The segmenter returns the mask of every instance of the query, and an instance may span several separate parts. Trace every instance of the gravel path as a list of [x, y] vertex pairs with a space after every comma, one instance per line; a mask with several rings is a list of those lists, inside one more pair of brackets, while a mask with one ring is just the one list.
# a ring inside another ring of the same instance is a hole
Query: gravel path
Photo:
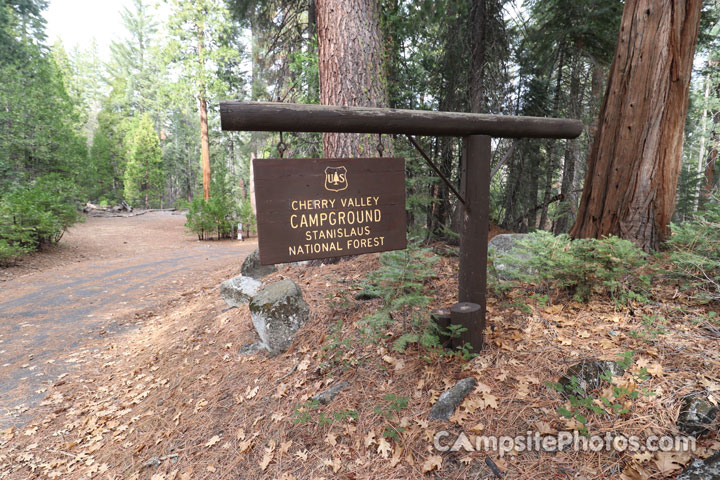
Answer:
[[31, 257], [18, 266], [1, 271], [0, 294], [0, 429], [22, 423], [27, 413], [42, 400], [47, 386], [58, 381], [71, 368], [81, 368], [93, 342], [137, 325], [172, 301], [199, 289], [214, 286], [219, 279], [213, 277], [213, 271], [241, 262], [256, 245], [254, 241], [239, 242], [232, 240], [199, 242], [184, 230], [184, 216], [165, 212], [153, 212], [136, 217], [88, 218], [87, 222], [73, 227], [66, 235], [59, 246]]

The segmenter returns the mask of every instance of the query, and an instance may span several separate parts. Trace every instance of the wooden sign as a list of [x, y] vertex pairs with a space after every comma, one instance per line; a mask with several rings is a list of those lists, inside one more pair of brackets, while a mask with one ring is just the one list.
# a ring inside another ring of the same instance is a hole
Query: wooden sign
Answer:
[[406, 248], [405, 175], [404, 158], [353, 158], [349, 159], [253, 159], [253, 165], [260, 257], [261, 265], [273, 264], [360, 254]]

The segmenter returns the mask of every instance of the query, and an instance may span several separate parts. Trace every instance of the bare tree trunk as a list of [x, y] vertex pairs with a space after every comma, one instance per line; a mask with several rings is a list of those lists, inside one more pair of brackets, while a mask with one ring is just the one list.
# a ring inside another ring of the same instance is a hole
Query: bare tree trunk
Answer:
[[[377, 0], [316, 0], [318, 47], [318, 61], [320, 81], [320, 103], [326, 105], [384, 107], [387, 103], [387, 88], [383, 57], [383, 47], [380, 29], [380, 14]], [[368, 157], [377, 156], [376, 147], [379, 141], [377, 135], [325, 133], [323, 137], [323, 148], [325, 157]], [[392, 155], [392, 140], [386, 136], [383, 140], [384, 154], [388, 156]]]
[[208, 125], [207, 114], [207, 106], [205, 98], [201, 97], [199, 100], [201, 134], [201, 153], [203, 176], [203, 189], [204, 199], [207, 201], [210, 195], [210, 187], [211, 175], [210, 168], [209, 145]]
[[[718, 146], [720, 143], [720, 112], [716, 112], [713, 116], [713, 127], [711, 130], [711, 136], [708, 143], [713, 146], [709, 149], [705, 163], [705, 184], [702, 193], [703, 199], [707, 200], [714, 190], [720, 190], [720, 172], [716, 172], [715, 164], [718, 157]], [[720, 63], [718, 60], [714, 60], [709, 64], [716, 68]], [[720, 96], [720, 86], [716, 86], [716, 96]]]
[[[539, 229], [545, 229], [545, 225], [547, 221], [548, 213], [548, 208], [552, 194], [553, 177], [555, 173], [556, 167], [555, 157], [556, 141], [550, 140], [547, 144], [548, 159], [540, 219], [538, 226]], [[565, 64], [565, 45], [561, 45], [558, 63], [558, 70], [554, 95], [552, 116], [557, 117], [559, 112], [560, 98], [562, 88], [563, 72]]]
[[598, 238], [613, 234], [632, 241], [646, 251], [657, 249], [668, 236], [667, 228], [675, 206], [675, 195], [681, 163], [684, 123], [688, 105], [688, 90], [699, 26], [701, 0], [626, 0], [618, 41], [595, 139], [588, 162], [588, 170], [577, 219], [570, 233], [575, 238]]
[[[205, 89], [202, 85], [199, 97], [200, 124], [201, 134], [201, 155], [203, 175], [203, 192], [205, 201], [209, 200], [210, 194], [210, 186], [211, 178], [210, 165], [209, 142], [207, 110], [207, 104], [205, 96]], [[198, 54], [199, 70], [201, 73], [204, 69], [204, 30], [200, 24], [198, 27]]]
[[472, 0], [470, 16], [471, 47], [470, 68], [470, 111], [474, 113], [480, 113], [485, 110], [484, 87], [484, 78], [486, 62], [488, 19], [488, 10], [487, 0]]
[[[707, 124], [707, 113], [710, 88], [710, 80], [709, 75], [706, 75], [704, 79], [705, 86], [704, 91], [704, 99], [703, 106], [701, 134], [699, 150], [697, 171], [698, 177], [706, 171], [705, 158], [705, 148]], [[700, 195], [701, 195], [702, 183], [698, 182], [696, 195], [694, 201], [693, 210], [696, 211], [698, 210]]]
[[714, 146], [709, 150], [705, 164], [705, 184], [703, 192], [703, 196], [705, 199], [709, 198], [713, 190], [716, 189], [720, 190], [720, 175], [715, 170], [715, 166], [718, 156], [718, 145], [720, 142], [720, 132], [717, 132], [717, 129], [720, 124], [720, 111], [714, 115], [713, 120], [715, 135], [711, 139]]
[[[564, 155], [563, 173], [560, 193], [563, 200], [559, 207], [560, 213], [554, 225], [553, 230], [555, 234], [565, 233], [574, 219], [577, 195], [574, 193], [575, 187], [576, 168], [579, 156], [579, 139], [566, 140], [566, 145]], [[580, 119], [583, 91], [580, 81], [580, 71], [582, 67], [580, 56], [576, 54], [573, 58], [570, 83], [570, 90], [568, 114], [570, 118]]]

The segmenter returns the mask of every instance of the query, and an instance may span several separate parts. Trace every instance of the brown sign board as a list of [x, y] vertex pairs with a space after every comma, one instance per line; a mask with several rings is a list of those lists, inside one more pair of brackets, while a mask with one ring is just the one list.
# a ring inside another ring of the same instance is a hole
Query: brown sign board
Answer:
[[261, 265], [273, 264], [360, 254], [406, 248], [405, 171], [404, 158], [353, 158], [349, 159], [254, 159], [253, 164], [260, 257]]

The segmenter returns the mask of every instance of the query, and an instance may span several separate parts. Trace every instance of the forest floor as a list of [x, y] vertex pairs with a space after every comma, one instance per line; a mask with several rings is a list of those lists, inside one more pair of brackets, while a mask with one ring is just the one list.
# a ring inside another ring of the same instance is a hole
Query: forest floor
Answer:
[[224, 276], [217, 271], [227, 270], [229, 265], [240, 265], [246, 254], [256, 247], [256, 242], [219, 241], [201, 242], [184, 230], [185, 216], [172, 212], [149, 212], [139, 215], [120, 217], [88, 217], [86, 222], [77, 224], [67, 232], [60, 244], [22, 259], [17, 266], [0, 270], [0, 428], [23, 423], [29, 410], [45, 396], [46, 389], [71, 369], [84, 366], [85, 360], [79, 353], [99, 338], [142, 325], [143, 319], [153, 316], [155, 311], [198, 289], [211, 287]]
[[[720, 396], [720, 355], [714, 330], [707, 328], [707, 308], [693, 303], [670, 286], [657, 283], [650, 303], [621, 308], [606, 297], [582, 304], [561, 296], [544, 303], [519, 290], [506, 297], [489, 296], [485, 349], [471, 361], [410, 346], [401, 353], [392, 349], [407, 323], [400, 316], [384, 337], [367, 341], [361, 330], [363, 319], [380, 308], [382, 300], [358, 301], [353, 298], [368, 273], [381, 267], [376, 254], [360, 256], [335, 265], [283, 267], [264, 281], [290, 278], [301, 287], [312, 314], [286, 353], [272, 357], [262, 353], [240, 355], [240, 347], [257, 340], [247, 307], [229, 309], [219, 295], [219, 281], [239, 274], [239, 260], [186, 281], [184, 293], [144, 317], [138, 327], [96, 340], [66, 358], [83, 364], [43, 391], [45, 397], [24, 426], [0, 429], [0, 479], [54, 478], [165, 479], [408, 479], [412, 478], [473, 479], [497, 478], [489, 463], [506, 479], [671, 479], [694, 458], [703, 458], [720, 449], [718, 430], [699, 439], [694, 452], [551, 451], [440, 451], [432, 444], [437, 433], [447, 432], [442, 444], [464, 431], [473, 443], [474, 436], [525, 436], [529, 430], [548, 437], [581, 427], [575, 419], [567, 420], [557, 410], [568, 402], [546, 383], [555, 382], [575, 363], [592, 358], [616, 360], [627, 352], [635, 352], [628, 373], [613, 380], [620, 389], [649, 393], [618, 400], [630, 411], [615, 415], [587, 413], [587, 427], [591, 435], [679, 435], [675, 423], [683, 395], [704, 390], [713, 398]], [[457, 257], [440, 257], [426, 286], [435, 299], [433, 307], [452, 305], [457, 292]], [[441, 393], [465, 377], [476, 377], [477, 386], [447, 423], [428, 419], [428, 412]], [[326, 407], [309, 402], [310, 397], [344, 381], [349, 385]]]

